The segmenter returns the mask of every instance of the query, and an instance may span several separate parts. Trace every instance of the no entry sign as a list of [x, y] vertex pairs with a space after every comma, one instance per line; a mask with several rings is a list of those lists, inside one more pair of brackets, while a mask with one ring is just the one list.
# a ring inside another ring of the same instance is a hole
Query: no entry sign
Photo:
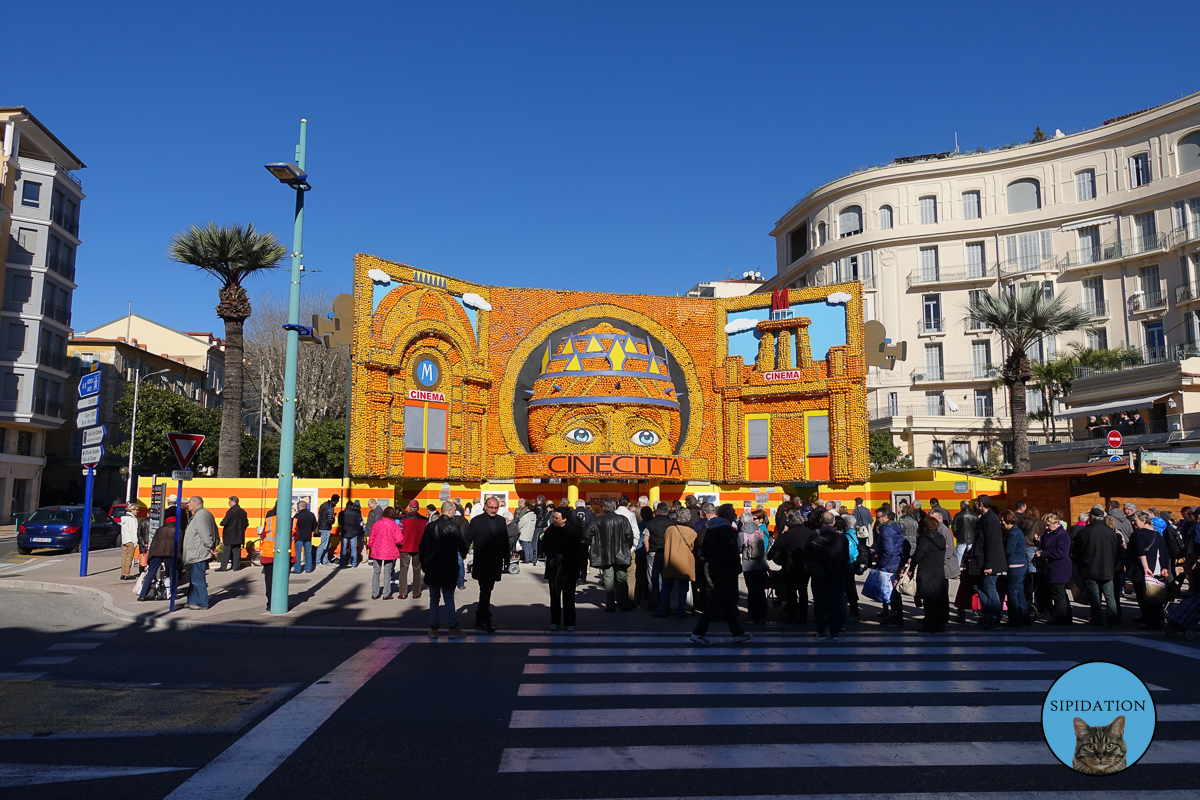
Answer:
[[1107, 442], [1110, 448], [1117, 448], [1121, 447], [1123, 440], [1122, 434], [1117, 430], [1111, 430], [1107, 435]]

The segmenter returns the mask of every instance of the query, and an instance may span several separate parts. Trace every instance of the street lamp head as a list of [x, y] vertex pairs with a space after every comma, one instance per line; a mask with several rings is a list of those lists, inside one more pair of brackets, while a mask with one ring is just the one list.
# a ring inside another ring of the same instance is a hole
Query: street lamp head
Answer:
[[281, 182], [291, 187], [308, 190], [309, 186], [306, 173], [296, 164], [292, 162], [277, 162], [266, 164], [265, 168]]

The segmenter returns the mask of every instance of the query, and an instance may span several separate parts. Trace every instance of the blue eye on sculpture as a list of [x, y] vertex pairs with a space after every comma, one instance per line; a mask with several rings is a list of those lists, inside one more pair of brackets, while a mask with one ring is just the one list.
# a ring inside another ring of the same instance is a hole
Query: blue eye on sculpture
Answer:
[[636, 445], [648, 447], [657, 444], [661, 438], [657, 432], [650, 430], [644, 429], [636, 432], [631, 438], [631, 442]]
[[569, 441], [586, 444], [592, 442], [595, 437], [591, 430], [580, 427], [569, 430], [565, 436]]

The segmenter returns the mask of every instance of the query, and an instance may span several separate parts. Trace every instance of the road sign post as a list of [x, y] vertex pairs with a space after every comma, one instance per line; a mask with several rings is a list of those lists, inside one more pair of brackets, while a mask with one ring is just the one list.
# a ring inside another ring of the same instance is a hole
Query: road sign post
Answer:
[[77, 413], [76, 424], [78, 429], [90, 428], [84, 434], [84, 446], [81, 453], [81, 462], [86, 468], [85, 492], [82, 531], [80, 549], [80, 577], [87, 577], [90, 541], [95, 466], [102, 460], [104, 453], [102, 443], [105, 430], [103, 426], [93, 427], [98, 425], [98, 405], [102, 374], [97, 368], [81, 377], [78, 387], [78, 397], [77, 408], [87, 408]]
[[191, 479], [191, 473], [187, 468], [199, 449], [205, 438], [203, 434], [167, 433], [169, 444], [178, 461], [180, 470], [172, 472], [172, 479], [177, 480], [177, 491], [175, 537], [175, 555], [171, 579], [169, 613], [174, 611], [181, 553], [180, 545], [182, 498], [184, 481]]

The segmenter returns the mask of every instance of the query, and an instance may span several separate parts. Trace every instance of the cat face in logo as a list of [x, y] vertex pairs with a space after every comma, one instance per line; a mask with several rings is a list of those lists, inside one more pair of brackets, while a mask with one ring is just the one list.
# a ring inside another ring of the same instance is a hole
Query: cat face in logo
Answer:
[[1091, 775], [1108, 775], [1117, 773], [1127, 768], [1126, 756], [1127, 748], [1123, 735], [1126, 719], [1124, 715], [1119, 715], [1108, 726], [1090, 726], [1083, 720], [1077, 717], [1073, 720], [1076, 736], [1076, 743], [1072, 767], [1078, 772]]

